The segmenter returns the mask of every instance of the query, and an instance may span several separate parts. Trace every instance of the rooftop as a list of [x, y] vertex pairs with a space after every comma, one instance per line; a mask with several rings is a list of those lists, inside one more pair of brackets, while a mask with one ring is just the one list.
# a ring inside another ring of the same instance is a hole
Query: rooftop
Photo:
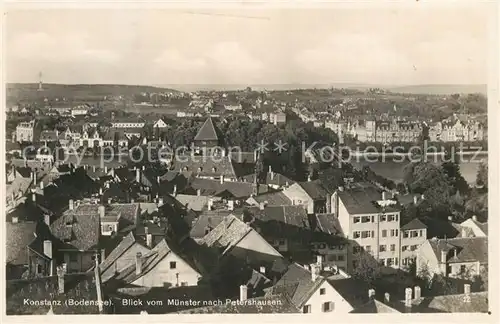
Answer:
[[216, 141], [220, 138], [218, 138], [216, 130], [211, 117], [208, 117], [199, 130], [194, 139], [196, 141]]

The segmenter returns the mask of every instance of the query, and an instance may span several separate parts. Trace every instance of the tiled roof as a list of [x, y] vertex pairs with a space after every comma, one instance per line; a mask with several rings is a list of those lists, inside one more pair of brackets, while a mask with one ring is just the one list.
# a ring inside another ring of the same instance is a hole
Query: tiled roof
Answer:
[[401, 230], [410, 230], [421, 229], [425, 229], [428, 227], [417, 218], [414, 219], [412, 219], [412, 220], [401, 227]]
[[306, 182], [300, 182], [298, 183], [303, 189], [312, 199], [317, 200], [323, 200], [327, 198], [328, 194], [327, 190], [322, 186], [320, 181], [310, 181]]
[[68, 210], [51, 224], [51, 230], [54, 236], [65, 243], [70, 247], [83, 251], [87, 251], [96, 247], [99, 241], [100, 231], [100, 222], [98, 210], [98, 205], [87, 204], [83, 204], [75, 207], [74, 210]]
[[369, 287], [366, 283], [361, 280], [352, 278], [341, 278], [343, 279], [329, 280], [328, 281], [330, 284], [342, 297], [346, 301], [354, 308], [356, 308], [364, 304], [368, 301], [368, 293]]
[[207, 196], [185, 195], [183, 194], [177, 194], [175, 197], [179, 202], [188, 208], [189, 208], [195, 211], [200, 211], [207, 205], [208, 201], [210, 198]]
[[311, 272], [299, 265], [295, 263], [290, 265], [288, 269], [281, 278], [270, 291], [271, 294], [286, 294], [290, 296], [291, 300], [296, 307], [301, 308], [309, 298], [321, 285], [325, 280], [324, 278], [319, 276], [315, 281], [312, 281]]
[[[473, 262], [488, 263], [488, 237], [466, 237], [468, 238], [440, 239], [432, 239], [428, 240], [438, 260], [441, 258], [441, 251], [446, 251], [449, 263]], [[457, 254], [455, 255], [453, 250], [456, 250]]]
[[453, 223], [443, 220], [430, 217], [423, 217], [418, 219], [427, 226], [427, 237], [432, 238], [436, 237], [437, 238], [454, 238], [460, 235], [460, 230], [455, 227]]
[[402, 312], [411, 313], [486, 313], [490, 310], [489, 307], [488, 292], [478, 292], [474, 293], [470, 293], [470, 302], [467, 301], [464, 294], [445, 295], [424, 297], [419, 299], [414, 299], [412, 302], [412, 306], [410, 309], [406, 308], [403, 301], [397, 302], [391, 305]]
[[[190, 187], [195, 190], [200, 190], [201, 195], [212, 196], [221, 196], [229, 193], [232, 197], [237, 198], [242, 198], [249, 197], [253, 192], [253, 183], [227, 181], [222, 183], [218, 180], [204, 179], [200, 178], [196, 178], [191, 182]], [[264, 192], [267, 191], [267, 187], [261, 185], [259, 188], [260, 192]]]
[[260, 203], [265, 203], [266, 206], [277, 206], [292, 205], [292, 201], [281, 191], [276, 191], [274, 192], [269, 192], [257, 195], [252, 198], [253, 199], [257, 202]]
[[[342, 201], [347, 210], [351, 215], [356, 214], [380, 213], [383, 209], [379, 207], [376, 202], [382, 200], [382, 194], [376, 189], [372, 187], [367, 187], [363, 188], [354, 188], [346, 189], [343, 191], [338, 191], [338, 196]], [[400, 211], [396, 206], [389, 206], [385, 208], [386, 212]]]
[[97, 301], [97, 294], [94, 272], [86, 274], [77, 274], [65, 275], [65, 285], [66, 289], [64, 294], [58, 294], [58, 277], [56, 276], [25, 280], [15, 280], [7, 281], [7, 315], [46, 315], [49, 311], [50, 305], [27, 305], [23, 302], [27, 297], [35, 301], [61, 301], [60, 305], [54, 304], [52, 308], [54, 314], [99, 314], [98, 306], [94, 305], [90, 306], [82, 306], [68, 305], [64, 302], [70, 299], [76, 300]]
[[316, 230], [318, 230], [324, 233], [343, 236], [343, 233], [339, 222], [337, 216], [336, 218], [334, 214], [316, 214]]
[[201, 238], [206, 235], [205, 230], [207, 229], [211, 230], [217, 227], [224, 219], [226, 217], [232, 214], [238, 217], [242, 217], [238, 211], [220, 210], [211, 210], [213, 211], [204, 210], [198, 217], [194, 222], [190, 231], [190, 236], [193, 238]]
[[349, 313], [401, 313], [401, 312], [375, 299], [372, 299], [367, 303], [356, 308], [352, 311]]
[[133, 233], [129, 233], [128, 235], [123, 238], [120, 242], [111, 252], [99, 266], [101, 273], [105, 273], [108, 268], [124, 253], [136, 242], [135, 238], [133, 235]]
[[224, 254], [241, 241], [251, 230], [253, 229], [233, 215], [231, 215], [223, 219], [223, 221], [200, 241], [200, 244], [204, 244], [210, 247], [214, 246], [221, 247], [225, 249], [223, 253]]
[[33, 222], [24, 222], [22, 223], [6, 223], [6, 246], [7, 244], [6, 253], [6, 262], [11, 264], [20, 265], [28, 265], [28, 246], [35, 238], [37, 223]]
[[199, 130], [194, 139], [196, 141], [209, 141], [218, 140], [218, 138], [216, 130], [211, 117], [207, 118], [207, 119]]
[[184, 314], [221, 314], [228, 313], [232, 314], [241, 313], [245, 314], [274, 313], [278, 314], [283, 313], [301, 313], [293, 304], [287, 296], [283, 294], [277, 294], [268, 296], [247, 299], [247, 301], [242, 303], [241, 302], [227, 303], [220, 306], [201, 307], [178, 312]]
[[234, 161], [231, 161], [229, 157], [222, 157], [217, 159], [213, 159], [209, 157], [205, 158], [199, 156], [193, 157], [189, 155], [181, 156], [174, 159], [173, 170], [178, 171], [189, 171], [196, 175], [205, 176], [209, 176], [218, 177], [222, 175], [226, 177], [234, 178], [238, 177], [233, 166]]

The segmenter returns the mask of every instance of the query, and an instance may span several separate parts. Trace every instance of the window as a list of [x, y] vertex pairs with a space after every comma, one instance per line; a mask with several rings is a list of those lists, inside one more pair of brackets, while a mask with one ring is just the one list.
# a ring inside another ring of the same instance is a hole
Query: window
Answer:
[[394, 259], [394, 265], [396, 265], [397, 267], [398, 263], [398, 259], [396, 256]]
[[354, 246], [353, 249], [353, 254], [356, 254], [360, 252], [361, 251], [361, 247], [359, 246]]
[[404, 231], [403, 237], [406, 238], [410, 237], [409, 236], [409, 231]]
[[466, 266], [465, 265], [461, 265], [460, 268], [460, 273], [465, 273], [466, 271]]
[[361, 232], [359, 231], [354, 231], [353, 234], [353, 238], [355, 239], [360, 238], [361, 234]]
[[311, 305], [305, 305], [303, 308], [303, 313], [311, 313]]
[[394, 262], [393, 258], [387, 258], [389, 259], [385, 259], [387, 260], [386, 264], [387, 266], [391, 266], [395, 263]]
[[177, 262], [174, 261], [170, 262], [170, 269], [176, 269], [176, 263]]
[[321, 288], [320, 291], [320, 295], [325, 295], [326, 293], [326, 289], [325, 288]]
[[42, 265], [38, 264], [37, 267], [36, 273], [39, 274], [41, 274], [43, 272], [43, 268]]
[[374, 231], [362, 231], [361, 234], [361, 238], [369, 238], [374, 237]]
[[284, 239], [280, 239], [279, 241], [279, 245], [285, 245], [285, 240]]
[[361, 218], [361, 222], [364, 223], [369, 223], [371, 221], [371, 217], [369, 216], [364, 216]]
[[422, 237], [424, 236], [424, 231], [422, 230], [419, 231], [419, 236]]
[[353, 223], [359, 223], [361, 220], [361, 218], [359, 217], [354, 217], [353, 219]]
[[402, 247], [402, 251], [406, 251], [408, 248], [409, 247], [405, 245], [403, 246]]
[[345, 259], [344, 260], [344, 255], [338, 255], [337, 258], [338, 261], [344, 261]]
[[381, 252], [385, 252], [386, 250], [386, 245], [380, 245], [379, 250]]
[[418, 237], [418, 232], [416, 231], [412, 231], [411, 230], [410, 235], [411, 238]]
[[391, 230], [391, 237], [397, 237], [398, 235], [398, 229], [395, 229]]
[[393, 251], [395, 251], [395, 244], [391, 244], [390, 246], [390, 250]]
[[413, 251], [417, 250], [418, 246], [416, 245], [412, 245], [410, 248], [411, 251]]
[[331, 302], [326, 302], [324, 303], [323, 304], [323, 312], [331, 312], [333, 309], [333, 303]]
[[387, 230], [382, 230], [382, 237], [387, 237]]
[[369, 246], [365, 246], [365, 251], [367, 252], [371, 252], [371, 246], [367, 245]]

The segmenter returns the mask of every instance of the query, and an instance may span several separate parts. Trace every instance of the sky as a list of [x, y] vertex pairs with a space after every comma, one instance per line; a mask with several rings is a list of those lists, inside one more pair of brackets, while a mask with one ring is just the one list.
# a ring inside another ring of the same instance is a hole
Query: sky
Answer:
[[37, 82], [39, 72], [43, 73], [43, 82], [72, 84], [91, 83], [158, 85], [175, 84], [333, 84], [338, 83], [400, 85], [433, 84], [487, 84], [488, 25], [491, 9], [484, 6], [456, 7], [388, 8], [355, 9], [351, 8], [226, 10], [220, 9], [189, 10], [177, 9], [151, 10], [61, 9], [8, 11], [5, 30], [6, 72], [7, 82]]

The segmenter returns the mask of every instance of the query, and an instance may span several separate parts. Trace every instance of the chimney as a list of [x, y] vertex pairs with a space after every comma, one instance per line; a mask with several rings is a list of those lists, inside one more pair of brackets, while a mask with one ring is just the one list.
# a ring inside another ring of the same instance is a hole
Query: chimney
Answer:
[[69, 210], [74, 210], [74, 203], [73, 199], [70, 199], [69, 202]]
[[107, 174], [108, 173], [108, 169], [106, 165], [104, 168], [104, 173]]
[[421, 194], [421, 200], [424, 200], [425, 198], [424, 194]]
[[234, 209], [234, 200], [228, 200], [227, 205], [229, 211], [233, 211]]
[[48, 214], [44, 214], [44, 221], [47, 226], [50, 226], [50, 215]]
[[394, 191], [392, 191], [392, 199], [395, 199], [396, 197], [396, 192]]
[[344, 187], [343, 186], [339, 186], [338, 189], [339, 191], [343, 192], [344, 191]]
[[471, 291], [470, 292], [471, 287], [470, 284], [464, 284], [464, 301], [470, 303], [471, 301], [470, 295]]
[[248, 287], [245, 285], [240, 285], [240, 301], [242, 302], [247, 300], [248, 294]]
[[140, 175], [141, 177], [140, 169], [136, 169], [136, 182], [140, 182]]
[[98, 208], [98, 210], [100, 218], [104, 218], [105, 214], [105, 206], [101, 205]]
[[386, 201], [386, 193], [384, 190], [382, 193], [382, 201]]
[[208, 210], [212, 210], [213, 204], [213, 200], [211, 197], [208, 201], [207, 206]]
[[413, 196], [413, 202], [415, 206], [418, 202], [418, 198], [415, 194], [415, 196]]
[[384, 296], [384, 302], [387, 303], [385, 304], [390, 303], [390, 295], [389, 293], [385, 293]]
[[48, 257], [51, 259], [52, 259], [53, 253], [52, 245], [52, 241], [48, 240], [44, 240], [43, 243], [43, 253]]
[[220, 184], [223, 184], [224, 182], [224, 175], [221, 174], [220, 179]]
[[266, 272], [266, 268], [263, 266], [260, 267], [260, 272], [261, 274], [265, 274]]
[[415, 294], [414, 298], [417, 300], [419, 300], [421, 297], [421, 288], [419, 286], [415, 286], [414, 289], [414, 296]]
[[405, 307], [410, 308], [412, 307], [412, 289], [410, 288], [406, 288], [405, 291]]
[[196, 194], [197, 192], [197, 196], [201, 196], [201, 189], [197, 189]]
[[64, 263], [59, 267], [57, 268], [58, 284], [58, 291], [60, 294], [64, 294], [65, 292], [65, 280], [66, 268], [66, 264]]
[[312, 264], [310, 265], [311, 273], [311, 279], [314, 283], [318, 277], [318, 266], [316, 264]]
[[146, 243], [148, 247], [152, 248], [152, 235], [151, 233], [147, 233], [146, 236]]
[[375, 290], [373, 289], [369, 289], [368, 291], [368, 295], [369, 299], [373, 299], [375, 296]]
[[96, 172], [96, 167], [94, 164], [92, 167], [93, 172]]
[[112, 201], [112, 199], [110, 196], [107, 201], [108, 205], [111, 205]]
[[157, 176], [157, 180], [156, 178], [158, 184], [160, 184], [160, 176]]
[[272, 174], [273, 172], [272, 171], [272, 167], [270, 164], [268, 168], [268, 173]]
[[177, 185], [174, 185], [173, 188], [173, 196], [176, 196], [177, 192]]
[[320, 271], [321, 270], [323, 269], [323, 257], [321, 255], [317, 255], [317, 257], [316, 255], [317, 265]]
[[103, 190], [101, 186], [99, 189], [99, 195], [103, 196], [101, 195], [103, 195]]
[[143, 165], [142, 168], [143, 171], [145, 171], [145, 165]]
[[36, 202], [36, 193], [33, 193], [32, 196], [32, 201], [35, 202]]
[[448, 216], [448, 221], [452, 222], [453, 220], [453, 216], [449, 215], [451, 216]]
[[309, 183], [312, 179], [311, 176], [309, 173], [307, 180]]
[[159, 207], [163, 206], [164, 202], [164, 201], [163, 197], [159, 197], [158, 200], [158, 207]]
[[446, 263], [447, 259], [447, 251], [441, 251], [441, 263]]
[[141, 257], [142, 259], [142, 254], [141, 252], [137, 252], [136, 257], [136, 275], [140, 275], [142, 272], [142, 264]]
[[473, 221], [477, 221], [477, 216], [475, 215], [473, 215], [472, 218]]
[[11, 222], [14, 223], [18, 223], [18, 217], [17, 216], [13, 216], [11, 219]]
[[264, 210], [265, 205], [264, 202], [260, 202], [259, 204], [259, 208], [260, 210]]
[[39, 184], [40, 189], [44, 190], [42, 189], [44, 189], [44, 184], [41, 180]]
[[111, 171], [111, 176], [114, 177], [115, 175], [115, 173], [114, 168], [111, 168], [110, 173]]
[[33, 172], [33, 183], [35, 187], [37, 183], [37, 176], [36, 172]]
[[256, 163], [257, 159], [257, 150], [254, 150], [254, 160]]

